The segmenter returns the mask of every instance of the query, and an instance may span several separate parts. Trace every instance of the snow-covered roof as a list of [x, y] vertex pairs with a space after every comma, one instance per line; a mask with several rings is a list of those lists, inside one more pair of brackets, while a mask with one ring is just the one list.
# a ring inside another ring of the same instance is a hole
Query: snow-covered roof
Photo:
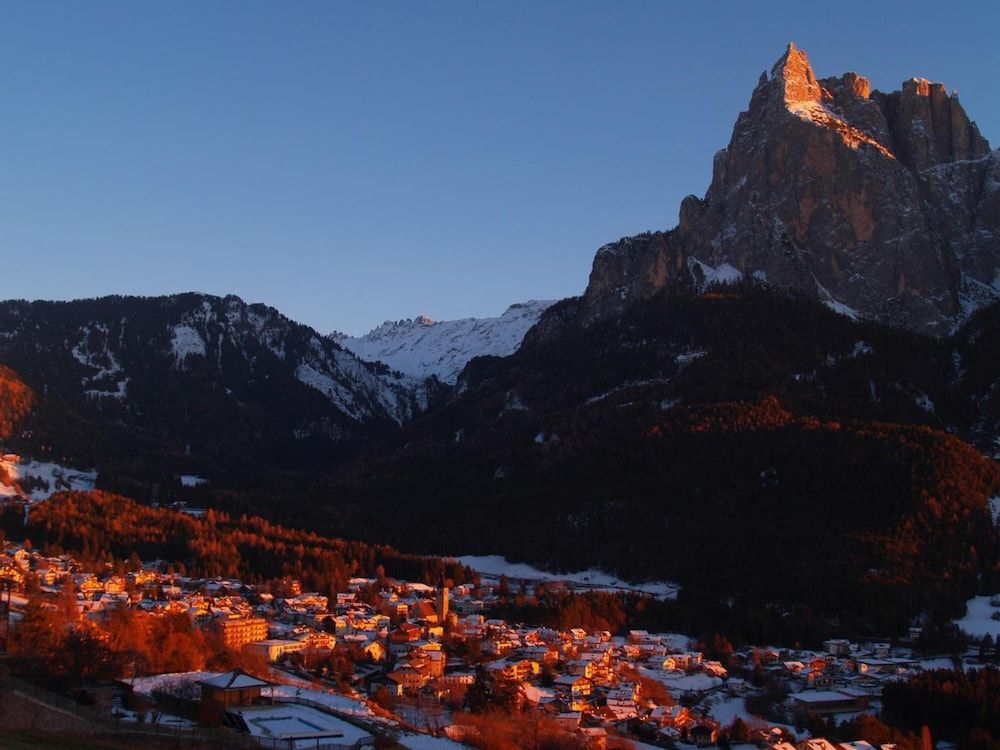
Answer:
[[220, 674], [216, 676], [199, 681], [200, 684], [223, 689], [244, 689], [256, 687], [267, 687], [271, 683], [260, 680], [237, 669], [232, 671]]

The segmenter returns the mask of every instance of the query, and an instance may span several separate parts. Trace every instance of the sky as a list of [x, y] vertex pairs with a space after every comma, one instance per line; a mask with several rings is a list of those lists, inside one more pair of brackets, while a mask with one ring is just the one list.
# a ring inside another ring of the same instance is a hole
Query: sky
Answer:
[[771, 2], [388, 2], [64, 2], [0, 3], [0, 298], [65, 299], [116, 294], [154, 295], [197, 290], [263, 302], [323, 332], [362, 333], [382, 322], [427, 314], [437, 319], [500, 314], [512, 302], [577, 295], [585, 288], [595, 249], [620, 237], [675, 226], [680, 199], [707, 189], [713, 153], [727, 144], [736, 117], [759, 78], [793, 40], [807, 52], [819, 77], [856, 70], [884, 91], [915, 75], [941, 81], [954, 90], [985, 136], [1000, 146], [1000, 2]]

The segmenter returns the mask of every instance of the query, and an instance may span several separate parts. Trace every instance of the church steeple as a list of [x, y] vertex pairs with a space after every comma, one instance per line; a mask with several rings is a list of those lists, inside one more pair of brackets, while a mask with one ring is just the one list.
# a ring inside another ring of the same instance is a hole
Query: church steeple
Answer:
[[442, 573], [438, 588], [437, 597], [437, 607], [438, 623], [445, 624], [449, 609], [449, 589]]

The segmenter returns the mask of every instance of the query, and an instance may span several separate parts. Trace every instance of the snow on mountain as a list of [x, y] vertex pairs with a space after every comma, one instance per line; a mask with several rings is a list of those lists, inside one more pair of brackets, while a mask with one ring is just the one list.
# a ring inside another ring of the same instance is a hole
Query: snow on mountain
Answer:
[[[171, 350], [178, 367], [184, 368], [191, 355], [209, 357], [212, 353], [206, 341], [229, 341], [248, 364], [256, 363], [263, 349], [281, 362], [294, 365], [294, 376], [298, 381], [319, 391], [341, 411], [360, 423], [385, 415], [399, 424], [427, 406], [427, 390], [416, 380], [377, 373], [351, 353], [330, 345], [329, 340], [289, 320], [272, 309], [259, 305], [249, 305], [233, 296], [220, 300], [207, 297], [181, 314], [181, 324], [171, 327]], [[218, 368], [223, 369], [221, 342], [214, 347]]]
[[[159, 406], [159, 392], [170, 387], [175, 398], [182, 393], [193, 399], [196, 390], [216, 401], [223, 392], [237, 410], [255, 408], [273, 392], [290, 387], [290, 379], [319, 392], [340, 412], [358, 425], [386, 421], [402, 423], [427, 407], [430, 386], [424, 379], [392, 373], [362, 360], [330, 339], [262, 304], [249, 304], [234, 296], [220, 297], [191, 293], [160, 298], [116, 297], [60, 303], [9, 301], [0, 303], [0, 359], [26, 373], [34, 373], [46, 384], [52, 371], [67, 374], [58, 384], [62, 398], [77, 399], [82, 395], [93, 406], [119, 418], [131, 413], [144, 419]], [[314, 431], [327, 414], [303, 415], [296, 434]], [[265, 409], [277, 408], [282, 397], [277, 397]]]
[[0, 461], [0, 498], [20, 497], [35, 503], [44, 500], [56, 492], [66, 490], [80, 491], [93, 490], [96, 485], [97, 472], [92, 470], [87, 471], [65, 467], [58, 464], [25, 459], [12, 455], [6, 455]]
[[396, 322], [388, 321], [360, 338], [334, 333], [331, 338], [363, 360], [383, 362], [393, 369], [409, 376], [423, 378], [435, 376], [444, 383], [454, 384], [465, 365], [474, 357], [484, 355], [507, 356], [515, 352], [530, 328], [554, 301], [533, 300], [512, 305], [499, 317], [483, 318], [467, 318], [450, 321], [435, 321], [425, 316]]

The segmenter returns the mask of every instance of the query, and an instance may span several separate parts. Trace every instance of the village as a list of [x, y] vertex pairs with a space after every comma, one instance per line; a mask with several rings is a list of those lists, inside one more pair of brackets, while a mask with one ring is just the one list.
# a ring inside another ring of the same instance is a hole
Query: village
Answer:
[[50, 558], [21, 545], [6, 543], [0, 561], [4, 644], [26, 607], [25, 581], [37, 579], [37, 596], [53, 600], [73, 592], [80, 622], [96, 627], [116, 609], [128, 608], [155, 616], [179, 613], [255, 669], [139, 676], [121, 680], [108, 712], [118, 720], [155, 722], [181, 727], [220, 722], [273, 747], [295, 747], [324, 738], [328, 746], [361, 747], [384, 731], [412, 738], [403, 745], [423, 748], [431, 741], [465, 743], [476, 730], [461, 719], [478, 702], [544, 718], [597, 750], [629, 743], [669, 748], [746, 742], [781, 750], [830, 750], [815, 732], [817, 721], [840, 721], [879, 710], [882, 687], [926, 669], [956, 664], [952, 657], [917, 657], [906, 643], [828, 640], [822, 652], [765, 646], [733, 650], [724, 660], [708, 658], [691, 637], [675, 634], [590, 632], [576, 627], [562, 632], [488, 617], [500, 585], [433, 585], [356, 577], [335, 599], [302, 589], [294, 579], [256, 587], [237, 580], [189, 578], [169, 571], [162, 562], [147, 562], [126, 571], [87, 572], [68, 554]]

